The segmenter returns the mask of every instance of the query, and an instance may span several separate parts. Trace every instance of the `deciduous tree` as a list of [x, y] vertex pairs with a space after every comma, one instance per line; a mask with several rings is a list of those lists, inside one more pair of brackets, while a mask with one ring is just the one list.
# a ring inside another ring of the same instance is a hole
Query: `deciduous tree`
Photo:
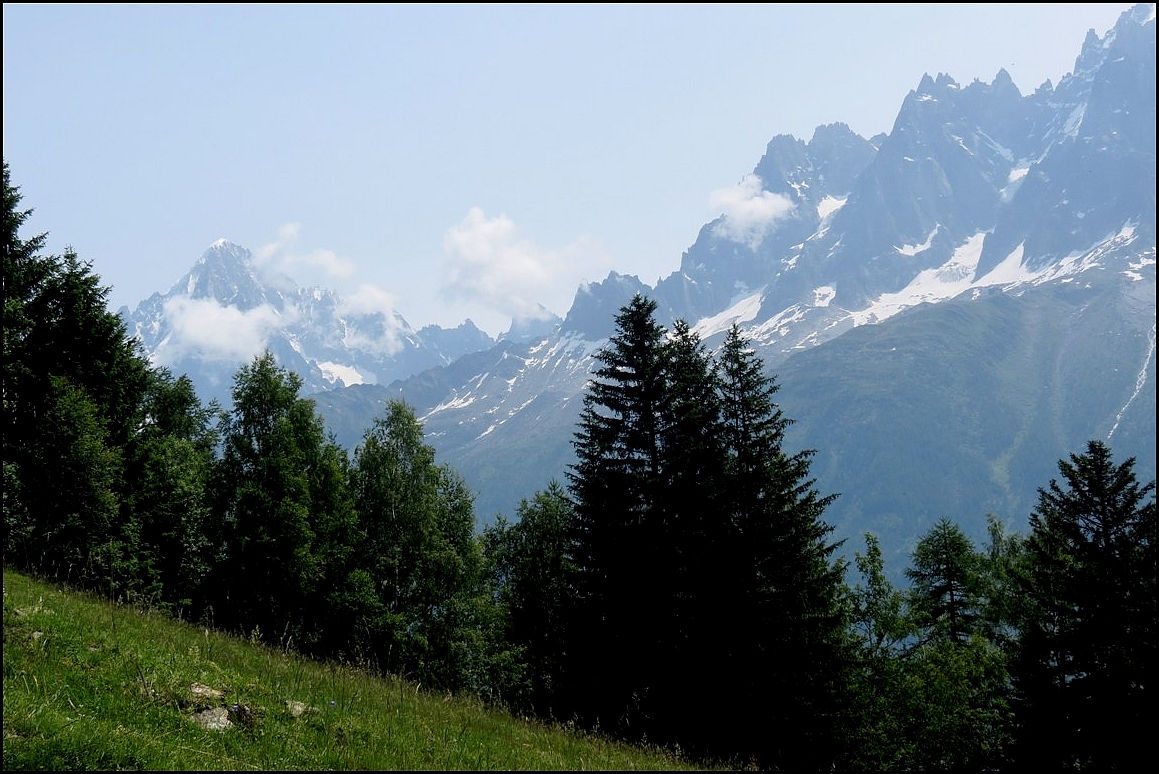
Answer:
[[485, 680], [485, 666], [472, 651], [472, 643], [483, 645], [478, 636], [486, 614], [480, 607], [486, 595], [482, 548], [474, 534], [473, 497], [458, 473], [435, 463], [435, 450], [423, 441], [423, 431], [411, 408], [400, 401], [391, 401], [384, 416], [376, 419], [356, 451], [352, 473], [352, 492], [364, 540], [350, 584], [363, 590], [353, 597], [362, 649], [382, 668], [411, 675], [425, 684], [452, 690], [478, 689]]
[[326, 439], [321, 418], [316, 414], [313, 401], [299, 397], [301, 377], [278, 366], [269, 350], [236, 372], [232, 396], [232, 409], [225, 419], [222, 434], [224, 449], [216, 482], [218, 517], [223, 521], [225, 561], [216, 574], [218, 620], [251, 634], [255, 629], [268, 643], [300, 643], [309, 636], [309, 609], [324, 568], [319, 559], [318, 525], [333, 518], [328, 511], [332, 494], [326, 487], [337, 484], [331, 477], [318, 478], [319, 467], [326, 458]]

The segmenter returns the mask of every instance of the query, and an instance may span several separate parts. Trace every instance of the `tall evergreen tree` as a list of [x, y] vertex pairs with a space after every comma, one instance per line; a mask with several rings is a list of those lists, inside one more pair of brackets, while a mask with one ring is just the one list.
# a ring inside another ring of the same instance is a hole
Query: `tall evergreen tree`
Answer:
[[16, 464], [15, 447], [23, 437], [18, 431], [31, 399], [29, 383], [34, 374], [32, 364], [27, 361], [27, 341], [36, 323], [35, 317], [28, 308], [44, 284], [57, 268], [55, 260], [39, 255], [47, 240], [47, 232], [26, 239], [21, 239], [20, 230], [32, 213], [32, 209], [20, 210], [21, 190], [11, 183], [9, 164], [3, 161], [4, 246], [1, 278], [3, 294], [3, 401], [5, 426], [3, 436], [5, 465]]
[[811, 451], [788, 454], [781, 447], [788, 422], [772, 398], [777, 387], [735, 325], [714, 364], [690, 327], [678, 320], [670, 336], [653, 320], [656, 304], [639, 295], [616, 316], [617, 331], [599, 357], [576, 436], [577, 462], [569, 474], [577, 518], [570, 557], [575, 567], [576, 609], [567, 646], [572, 695], [594, 696], [586, 716], [619, 733], [724, 757], [754, 758], [766, 766], [826, 766], [841, 759], [834, 742], [848, 713], [843, 698], [853, 667], [843, 595], [843, 566], [832, 558], [838, 546], [826, 540], [831, 528], [820, 519], [833, 497], [819, 495], [808, 475]]
[[676, 591], [659, 581], [675, 563], [666, 538], [658, 541], [661, 526], [663, 426], [666, 389], [665, 330], [653, 319], [657, 303], [638, 294], [616, 316], [616, 333], [596, 356], [598, 364], [587, 390], [574, 444], [577, 460], [567, 475], [576, 511], [569, 560], [573, 568], [574, 608], [570, 615], [568, 654], [569, 695], [575, 700], [575, 711], [589, 722], [635, 737], [648, 732], [649, 691], [656, 677], [657, 633], [670, 628], [661, 616], [671, 609], [670, 597]]
[[790, 422], [775, 401], [776, 380], [764, 373], [762, 362], [734, 324], [718, 354], [728, 469], [725, 486], [732, 529], [729, 562], [721, 566], [721, 572], [733, 571], [732, 629], [742, 646], [729, 677], [750, 699], [734, 706], [761, 706], [761, 713], [738, 716], [732, 724], [744, 753], [754, 755], [763, 766], [817, 767], [839, 764], [849, 711], [846, 701], [854, 663], [844, 596], [844, 565], [833, 556], [841, 544], [828, 540], [833, 528], [823, 520], [824, 511], [837, 495], [820, 495], [810, 474], [811, 449], [789, 454], [783, 447], [784, 433]]
[[[958, 526], [943, 517], [917, 542], [906, 576], [911, 580], [910, 609], [918, 641], [904, 656], [904, 691], [897, 704], [906, 721], [909, 749], [901, 761], [909, 768], [993, 769], [1003, 764], [1009, 735], [1009, 678], [1004, 651], [987, 637], [993, 629], [986, 625], [987, 590], [996, 590], [997, 579], [991, 583], [983, 573], [998, 567], [975, 548]], [[992, 531], [991, 557], [1000, 549], [1001, 533]]]
[[1109, 447], [1100, 441], [1089, 441], [1085, 452], [1058, 462], [1063, 481], [1053, 480], [1040, 490], [1028, 540], [1029, 566], [1019, 583], [1029, 603], [1029, 616], [1023, 623], [1013, 671], [1018, 700], [1016, 711], [1019, 752], [1022, 763], [1053, 768], [1063, 767], [1132, 768], [1149, 755], [1148, 730], [1152, 725], [1152, 703], [1148, 698], [1156, 657], [1156, 534], [1155, 481], [1139, 484], [1134, 469], [1134, 457], [1115, 465]]
[[719, 663], [721, 646], [731, 638], [721, 635], [731, 623], [721, 615], [736, 592], [722, 585], [729, 575], [721, 570], [734, 559], [725, 555], [730, 525], [724, 491], [725, 460], [716, 369], [698, 335], [682, 320], [676, 320], [664, 346], [665, 396], [660, 407], [661, 446], [660, 485], [655, 494], [655, 514], [649, 542], [656, 559], [647, 578], [656, 586], [649, 593], [657, 618], [653, 626], [655, 644], [650, 663], [656, 672], [650, 690], [656, 741], [676, 741], [688, 749], [701, 745], [711, 724], [705, 722], [701, 709], [720, 698], [719, 668], [707, 665]]
[[114, 513], [123, 490], [121, 456], [148, 384], [149, 368], [117, 315], [107, 310], [108, 291], [91, 268], [69, 248], [62, 257], [40, 255], [46, 234], [23, 240], [18, 233], [32, 211], [19, 209], [21, 194], [11, 183], [9, 167], [4, 163], [3, 458], [6, 484], [11, 483], [16, 495], [5, 497], [6, 554], [41, 569], [87, 583], [110, 581], [114, 556], [123, 552]]

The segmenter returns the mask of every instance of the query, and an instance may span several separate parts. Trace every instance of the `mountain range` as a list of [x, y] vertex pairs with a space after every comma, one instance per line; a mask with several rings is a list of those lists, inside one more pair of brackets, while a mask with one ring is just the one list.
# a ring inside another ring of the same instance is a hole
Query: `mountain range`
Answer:
[[300, 289], [286, 278], [265, 276], [248, 250], [224, 241], [213, 244], [173, 289], [120, 312], [153, 361], [191, 375], [203, 396], [226, 398], [239, 358], [204, 345], [205, 332], [220, 324], [262, 339], [282, 365], [297, 372], [337, 440], [352, 451], [392, 397], [412, 405], [441, 461], [459, 470], [476, 493], [479, 521], [514, 515], [519, 502], [567, 474], [572, 439], [594, 356], [613, 331], [615, 314], [637, 292], [657, 300], [659, 323], [688, 322], [711, 350], [735, 322], [780, 384], [779, 405], [793, 422], [786, 437], [788, 450], [814, 449], [812, 472], [819, 492], [840, 494], [826, 514], [848, 555], [863, 547], [863, 532], [877, 533], [888, 556], [903, 555], [940, 517], [949, 517], [980, 542], [988, 514], [1023, 532], [1038, 491], [1059, 475], [1057, 463], [1095, 438], [1106, 441], [1120, 461], [1133, 456], [1140, 479], [1155, 479], [1155, 377], [1156, 49], [1154, 3], [1132, 6], [1104, 36], [1089, 31], [1071, 73], [1024, 96], [1003, 69], [990, 83], [959, 84], [946, 74], [924, 75], [903, 101], [891, 132], [866, 139], [839, 123], [818, 127], [809, 141], [777, 134], [742, 184], [750, 188], [762, 217], [720, 217], [702, 226], [676, 269], [653, 287], [620, 272], [579, 288], [567, 315], [513, 330], [496, 341], [467, 321], [456, 329], [412, 328], [395, 311], [353, 305], [323, 288]]

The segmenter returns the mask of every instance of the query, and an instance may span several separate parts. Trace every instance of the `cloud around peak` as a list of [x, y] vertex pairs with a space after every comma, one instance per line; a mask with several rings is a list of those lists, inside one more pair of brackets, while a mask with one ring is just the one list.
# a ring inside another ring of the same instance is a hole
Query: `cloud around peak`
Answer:
[[188, 358], [211, 362], [245, 361], [261, 353], [268, 343], [273, 332], [286, 324], [286, 318], [267, 303], [244, 311], [235, 306], [226, 306], [213, 299], [193, 299], [186, 296], [179, 296], [167, 300], [164, 305], [164, 314], [171, 331], [156, 348], [154, 358], [159, 365], [169, 365]]
[[515, 319], [535, 319], [569, 302], [569, 296], [553, 297], [562, 288], [574, 288], [611, 263], [606, 253], [589, 239], [580, 239], [560, 249], [544, 248], [521, 236], [514, 221], [505, 214], [489, 218], [481, 207], [472, 207], [461, 222], [447, 231], [444, 240], [445, 263], [441, 294], [452, 301], [477, 303]]
[[774, 230], [778, 222], [791, 215], [795, 206], [789, 197], [763, 190], [762, 178], [750, 173], [734, 186], [716, 190], [709, 195], [709, 206], [714, 210], [721, 213], [721, 219], [713, 226], [713, 233], [719, 237], [744, 244], [751, 250], [755, 251], [766, 236]]

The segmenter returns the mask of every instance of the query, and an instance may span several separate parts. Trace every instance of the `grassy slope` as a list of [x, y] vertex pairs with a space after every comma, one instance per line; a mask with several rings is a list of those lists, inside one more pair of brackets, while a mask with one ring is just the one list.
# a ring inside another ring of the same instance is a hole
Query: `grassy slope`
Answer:
[[[517, 718], [469, 700], [431, 695], [403, 679], [375, 677], [348, 666], [316, 663], [197, 626], [68, 591], [4, 570], [3, 769], [290, 770], [362, 769], [379, 770], [668, 770], [693, 767], [672, 756]], [[241, 709], [230, 716], [239, 721], [224, 731], [205, 730], [192, 721], [196, 711], [234, 705]], [[222, 691], [221, 697], [198, 697], [190, 688], [197, 683]], [[289, 704], [297, 701], [311, 708], [296, 717]]]

